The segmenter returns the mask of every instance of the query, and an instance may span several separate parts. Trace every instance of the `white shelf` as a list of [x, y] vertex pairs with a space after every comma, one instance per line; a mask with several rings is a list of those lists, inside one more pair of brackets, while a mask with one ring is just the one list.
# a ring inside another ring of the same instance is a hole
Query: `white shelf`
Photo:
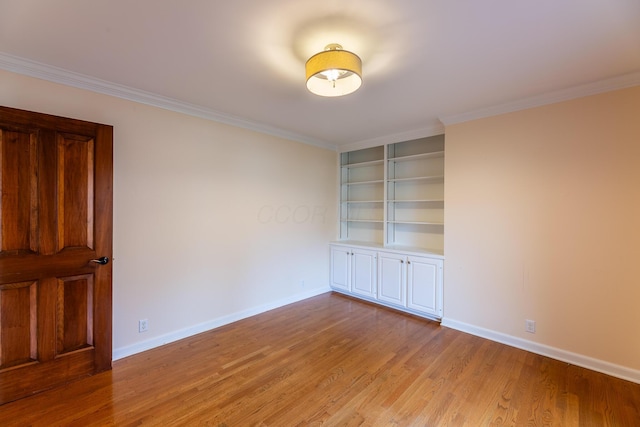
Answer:
[[444, 175], [436, 175], [432, 176], [420, 176], [405, 178], [394, 178], [388, 179], [388, 182], [392, 183], [401, 182], [422, 181], [433, 181], [444, 180]]
[[342, 184], [344, 185], [350, 186], [357, 185], [361, 185], [380, 184], [384, 183], [384, 180], [368, 180], [370, 181], [366, 181], [346, 182]]
[[391, 199], [387, 201], [390, 203], [444, 203], [444, 199], [421, 199], [401, 200]]
[[387, 221], [388, 223], [397, 224], [403, 224], [424, 225], [433, 225], [440, 226], [444, 225], [444, 222], [432, 222], [412, 221], [403, 221], [393, 220], [391, 221]]
[[419, 160], [429, 158], [433, 158], [444, 157], [444, 151], [438, 151], [434, 152], [424, 153], [404, 156], [391, 157], [387, 160], [391, 161], [396, 162], [408, 161]]
[[384, 160], [375, 160], [373, 161], [360, 162], [356, 163], [346, 164], [341, 165], [341, 167], [349, 169], [353, 168], [368, 167], [373, 166], [380, 165], [384, 163]]
[[385, 222], [383, 220], [367, 219], [348, 219], [342, 218], [341, 220], [342, 222], [367, 223], [381, 223]]
[[361, 200], [363, 201], [357, 200], [345, 200], [347, 201], [342, 201], [342, 203], [347, 204], [369, 204], [380, 203], [384, 203], [384, 200]]

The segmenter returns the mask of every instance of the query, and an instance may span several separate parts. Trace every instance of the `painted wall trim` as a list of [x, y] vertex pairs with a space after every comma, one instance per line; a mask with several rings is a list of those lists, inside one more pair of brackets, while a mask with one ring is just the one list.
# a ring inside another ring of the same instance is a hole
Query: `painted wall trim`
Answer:
[[192, 326], [127, 346], [114, 349], [112, 357], [114, 361], [167, 344], [241, 320], [256, 315], [325, 293], [330, 292], [331, 290], [328, 286], [325, 288], [320, 288], [304, 293], [299, 294], [268, 304], [252, 308], [235, 313]]
[[441, 122], [446, 126], [454, 124], [508, 113], [583, 97], [611, 91], [623, 89], [634, 86], [640, 85], [640, 71], [608, 79], [577, 86], [524, 99], [488, 107], [458, 114], [443, 116], [440, 117]]
[[494, 331], [449, 318], [442, 318], [441, 325], [487, 339], [558, 360], [595, 371], [640, 384], [640, 371], [564, 350]]
[[0, 69], [44, 80], [123, 99], [225, 124], [328, 149], [336, 151], [338, 146], [332, 144], [261, 123], [252, 121], [167, 97], [129, 87], [45, 64], [0, 52]]
[[252, 121], [167, 97], [129, 87], [12, 55], [0, 51], [0, 69], [44, 80], [111, 96], [225, 124], [303, 143], [340, 152], [427, 137], [444, 133], [444, 126], [521, 110], [629, 87], [640, 85], [640, 71], [608, 79], [524, 99], [457, 114], [440, 116], [440, 123], [433, 123], [424, 127], [400, 133], [380, 136], [371, 139], [353, 142], [340, 146], [264, 124]]

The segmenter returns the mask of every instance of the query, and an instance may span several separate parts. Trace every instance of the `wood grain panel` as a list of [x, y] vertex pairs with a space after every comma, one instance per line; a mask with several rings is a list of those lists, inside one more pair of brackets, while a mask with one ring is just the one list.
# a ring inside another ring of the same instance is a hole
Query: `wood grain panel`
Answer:
[[37, 295], [35, 282], [0, 284], [0, 370], [34, 361], [37, 357]]
[[79, 276], [58, 278], [57, 315], [57, 355], [63, 354], [93, 345], [93, 304], [94, 284], [93, 275], [88, 274]]
[[0, 188], [2, 196], [0, 200], [0, 254], [10, 251], [18, 253], [23, 252], [37, 252], [37, 228], [38, 224], [37, 207], [37, 175], [36, 171], [37, 159], [37, 132], [26, 129], [15, 130], [17, 129], [0, 128]]
[[60, 133], [57, 135], [58, 155], [57, 179], [58, 183], [58, 251], [72, 247], [85, 247], [93, 250], [93, 229], [94, 224], [93, 207], [94, 196], [93, 192], [94, 186], [94, 139], [75, 135]]

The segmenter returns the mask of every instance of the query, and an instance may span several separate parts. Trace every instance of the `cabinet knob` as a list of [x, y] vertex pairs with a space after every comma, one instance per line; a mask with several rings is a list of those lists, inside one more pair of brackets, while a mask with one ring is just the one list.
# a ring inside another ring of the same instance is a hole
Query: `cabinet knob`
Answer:
[[404, 260], [401, 260], [401, 263], [404, 263]]
[[410, 264], [410, 261], [407, 261], [407, 264]]

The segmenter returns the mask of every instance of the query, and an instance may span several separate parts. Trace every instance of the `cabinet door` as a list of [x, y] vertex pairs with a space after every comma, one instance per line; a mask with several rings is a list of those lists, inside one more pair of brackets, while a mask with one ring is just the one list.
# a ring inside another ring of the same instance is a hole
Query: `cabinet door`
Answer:
[[420, 257], [409, 256], [407, 264], [407, 272], [408, 298], [407, 307], [422, 312], [440, 317], [442, 316], [442, 276], [443, 264], [442, 260]]
[[336, 247], [331, 246], [331, 287], [339, 290], [350, 291], [350, 272], [349, 265], [351, 254], [350, 248], [336, 246]]
[[381, 253], [378, 253], [378, 271], [379, 283], [378, 300], [397, 305], [405, 306], [405, 256], [392, 253]]
[[369, 297], [375, 297], [376, 289], [376, 252], [358, 249], [353, 249], [351, 257], [351, 269], [352, 275], [351, 290], [353, 293]]

